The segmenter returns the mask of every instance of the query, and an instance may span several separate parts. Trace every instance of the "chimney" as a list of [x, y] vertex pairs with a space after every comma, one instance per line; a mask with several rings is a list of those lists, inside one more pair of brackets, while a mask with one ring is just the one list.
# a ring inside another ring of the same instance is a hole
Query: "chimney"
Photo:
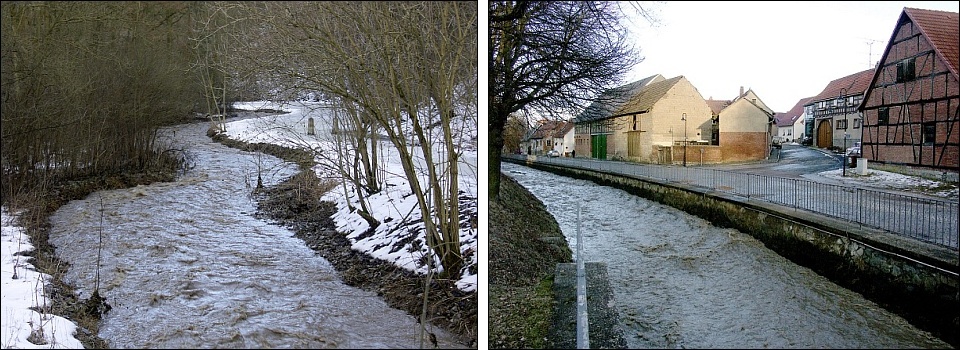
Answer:
[[738, 97], [742, 97], [744, 93], [744, 87], [742, 86], [740, 86], [740, 92], [738, 96]]

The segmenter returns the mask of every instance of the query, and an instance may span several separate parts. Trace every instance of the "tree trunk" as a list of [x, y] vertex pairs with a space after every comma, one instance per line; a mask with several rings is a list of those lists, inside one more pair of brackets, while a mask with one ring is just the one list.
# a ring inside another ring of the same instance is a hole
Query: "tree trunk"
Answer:
[[503, 133], [506, 121], [509, 114], [505, 112], [506, 108], [491, 101], [490, 110], [490, 119], [488, 125], [488, 199], [494, 201], [498, 201], [499, 197], [501, 166], [501, 153], [504, 143]]

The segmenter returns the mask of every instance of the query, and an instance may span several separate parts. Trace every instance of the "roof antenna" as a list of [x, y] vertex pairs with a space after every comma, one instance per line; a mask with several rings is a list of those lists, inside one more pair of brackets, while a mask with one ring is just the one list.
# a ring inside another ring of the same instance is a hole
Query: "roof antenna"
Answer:
[[866, 41], [867, 46], [868, 44], [868, 68], [873, 68], [872, 55], [872, 45], [875, 43], [883, 42], [879, 40], [877, 40], [864, 38]]

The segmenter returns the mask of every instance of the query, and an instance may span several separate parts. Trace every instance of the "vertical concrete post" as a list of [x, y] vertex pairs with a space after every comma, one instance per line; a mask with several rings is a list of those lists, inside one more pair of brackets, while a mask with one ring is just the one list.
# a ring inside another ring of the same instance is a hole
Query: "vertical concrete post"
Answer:
[[866, 158], [860, 158], [857, 163], [856, 170], [856, 174], [861, 175], [866, 175], [867, 173], [868, 168], [867, 166], [868, 162]]
[[590, 349], [589, 334], [589, 327], [587, 309], [586, 286], [586, 281], [585, 270], [580, 227], [580, 217], [581, 207], [578, 203], [577, 214], [577, 254], [576, 258], [577, 268], [577, 349]]

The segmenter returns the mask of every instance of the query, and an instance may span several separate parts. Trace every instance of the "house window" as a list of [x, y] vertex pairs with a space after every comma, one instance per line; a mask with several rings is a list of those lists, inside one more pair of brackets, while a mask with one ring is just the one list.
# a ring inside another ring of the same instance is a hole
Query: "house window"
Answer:
[[637, 115], [633, 115], [633, 126], [632, 130], [637, 130]]
[[907, 58], [897, 63], [897, 77], [896, 82], [898, 83], [911, 81], [915, 79], [915, 58]]
[[934, 122], [927, 122], [922, 124], [922, 141], [923, 145], [934, 145], [935, 141], [936, 131], [936, 126]]
[[845, 119], [839, 119], [838, 121], [837, 119], [836, 129], [847, 129], [847, 120]]
[[854, 124], [853, 128], [856, 129], [860, 128], [862, 123], [862, 120], [859, 118], [855, 118], [854, 120]]
[[878, 109], [878, 125], [887, 125], [889, 122], [889, 108], [887, 107], [882, 107]]

